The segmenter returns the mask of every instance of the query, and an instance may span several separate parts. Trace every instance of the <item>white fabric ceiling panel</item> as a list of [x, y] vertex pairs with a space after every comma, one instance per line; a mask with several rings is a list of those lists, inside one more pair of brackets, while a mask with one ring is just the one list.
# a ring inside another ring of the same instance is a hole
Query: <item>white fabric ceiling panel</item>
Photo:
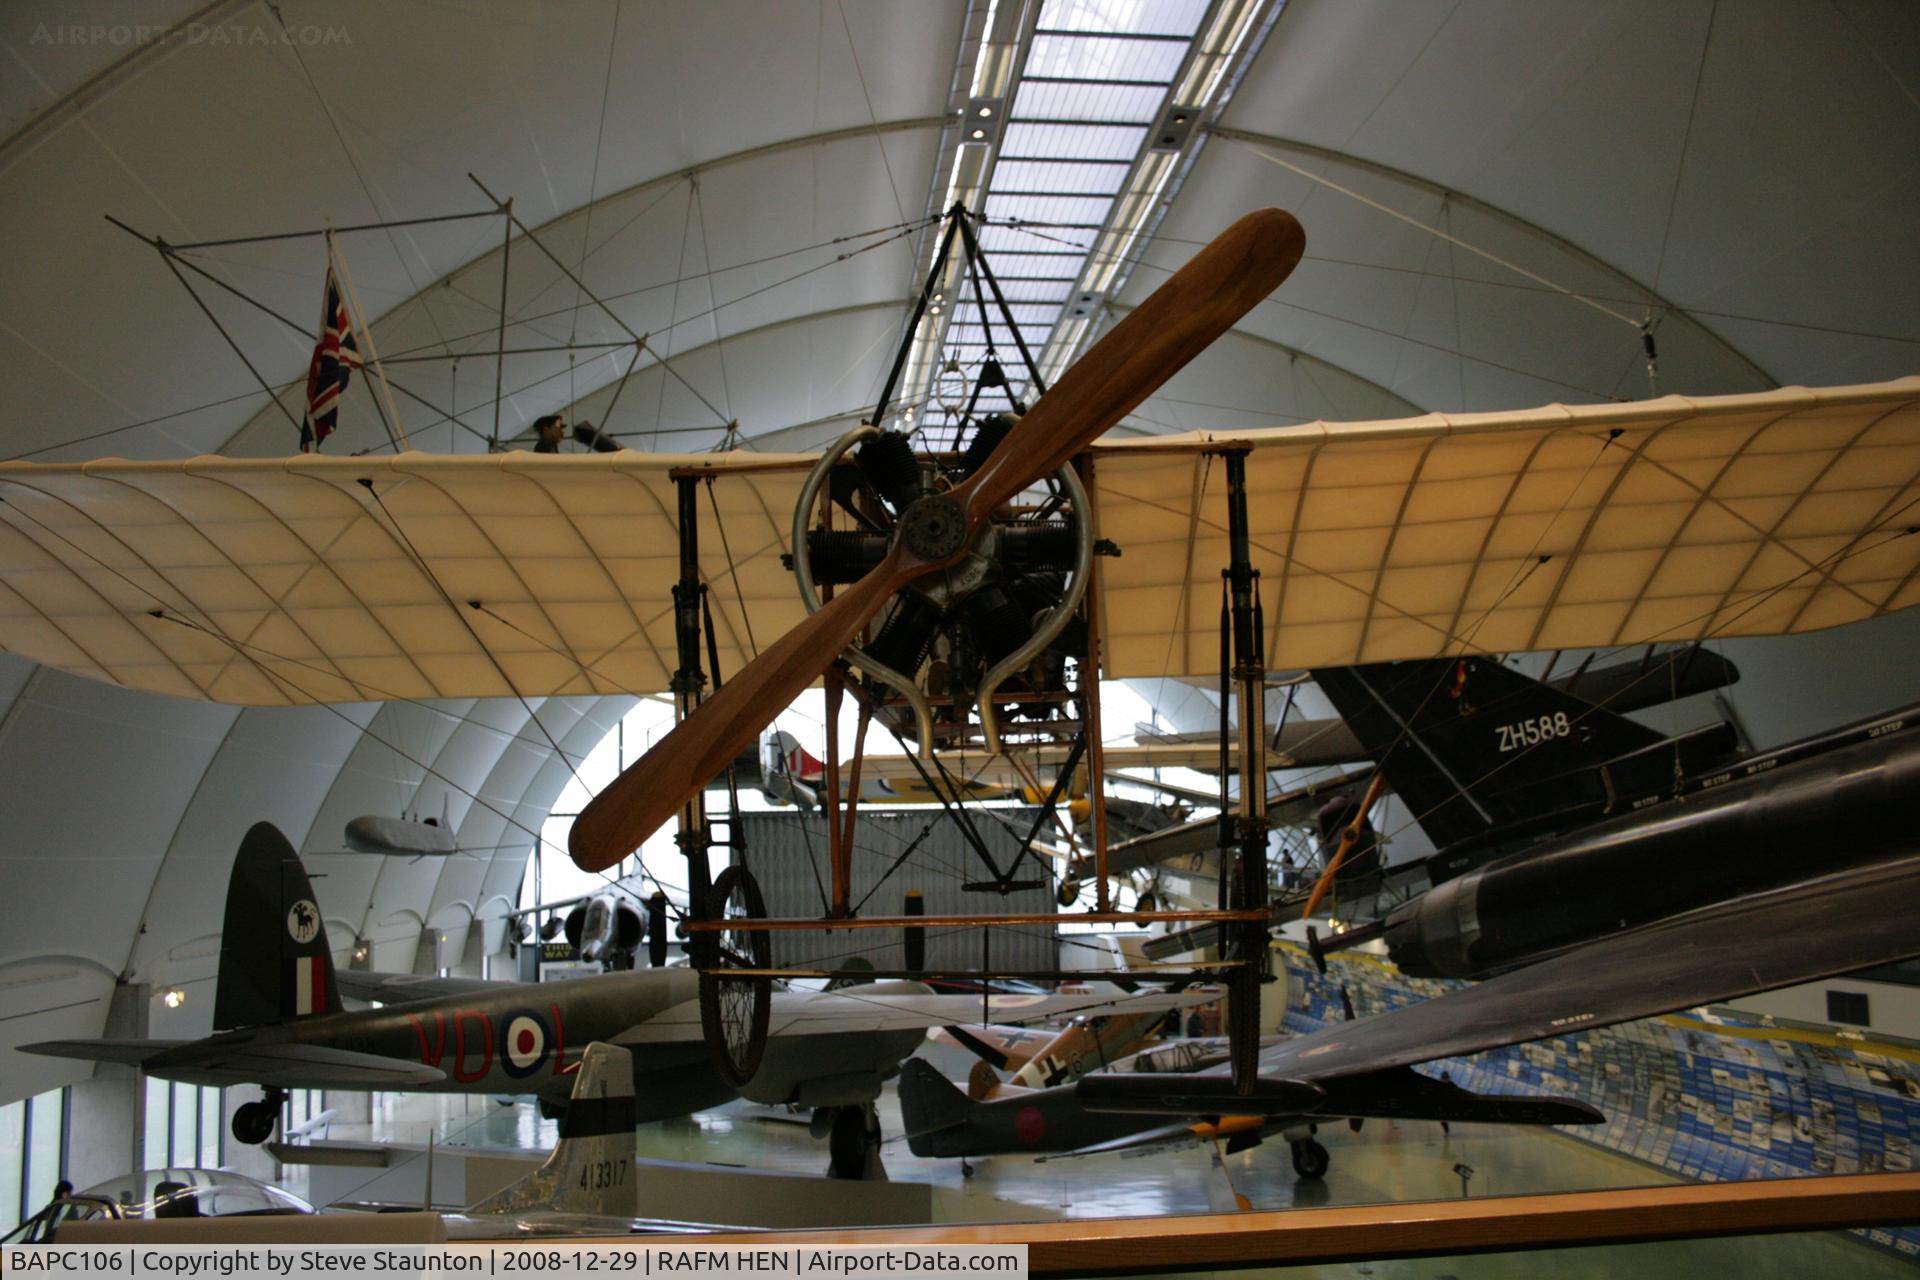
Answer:
[[0, 962], [39, 955], [71, 955], [86, 958], [117, 974], [125, 967], [132, 938], [144, 918], [147, 896], [198, 783], [237, 717], [233, 709], [185, 700], [164, 701], [50, 671], [23, 690], [0, 727], [0, 776], [7, 778], [7, 820], [13, 835], [0, 851], [8, 892], [20, 901], [71, 904], [73, 910], [38, 910], [10, 918]]
[[[835, 239], [894, 226], [903, 218], [886, 173], [910, 174], [918, 191], [931, 171], [936, 130], [925, 129], [777, 150], [706, 170], [697, 180], [645, 184], [534, 231], [537, 245], [517, 236], [508, 261], [508, 314], [517, 321], [498, 334], [500, 251], [492, 247], [411, 305], [400, 306], [375, 326], [375, 340], [394, 381], [428, 402], [399, 395], [400, 421], [421, 432], [413, 447], [477, 453], [492, 430], [496, 346], [523, 352], [506, 356], [499, 430], [503, 439], [520, 437], [534, 418], [617, 380], [630, 364], [632, 348], [595, 350], [590, 344], [630, 344], [627, 329], [647, 337], [650, 349], [620, 400], [626, 414], [679, 431], [719, 427], [736, 417], [749, 437], [786, 424], [795, 407], [832, 389], [833, 367], [788, 359], [778, 398], [756, 400], [743, 392], [767, 381], [752, 358], [717, 353], [695, 368], [674, 357], [732, 336], [851, 306], [899, 305], [914, 274], [909, 240], [874, 234], [837, 244]], [[223, 453], [276, 457], [291, 452], [305, 392], [301, 385], [259, 411]], [[287, 260], [296, 257], [315, 281], [323, 268], [320, 249], [275, 244], [247, 250], [253, 269], [241, 280], [250, 291], [299, 292], [300, 271], [289, 274]], [[386, 443], [371, 385], [364, 376], [349, 387], [329, 452], [349, 452]], [[299, 344], [275, 366], [283, 376], [303, 369], [308, 351]], [[578, 274], [626, 326], [612, 320], [576, 287], [566, 273]], [[305, 320], [312, 298], [288, 298], [293, 318]], [[643, 378], [667, 379], [669, 396], [633, 384]], [[458, 402], [461, 426], [440, 423], [443, 408]], [[463, 356], [459, 363], [421, 358], [449, 351]], [[493, 245], [501, 228], [491, 219], [484, 226]], [[551, 348], [575, 342], [589, 345], [572, 353]], [[567, 265], [564, 271], [541, 252], [541, 245]], [[658, 370], [661, 356], [670, 360], [672, 375]], [[357, 256], [363, 235], [347, 246]]]
[[[1245, 208], [1276, 204], [1296, 212], [1307, 233], [1307, 256], [1286, 283], [1241, 322], [1241, 329], [1320, 356], [1428, 408], [1480, 410], [1557, 400], [1572, 402], [1644, 397], [1648, 389], [1639, 323], [1647, 315], [1645, 293], [1561, 243], [1468, 203], [1447, 204], [1440, 192], [1309, 154], [1224, 137], [1212, 139], [1195, 168], [1206, 197], [1176, 204], [1122, 297], [1135, 304]], [[1691, 323], [1677, 317], [1660, 325], [1660, 389], [1705, 395], [1764, 389], [1766, 378]], [[1269, 153], [1534, 274], [1534, 280], [1260, 157]], [[1555, 290], [1542, 280], [1579, 295], [1595, 305]]]
[[[0, 264], [0, 289], [27, 322], [7, 332], [11, 451], [44, 446], [253, 390], [253, 382], [151, 252], [101, 219], [106, 212], [173, 242], [489, 208], [466, 174], [476, 172], [533, 226], [585, 207], [594, 198], [754, 147], [941, 113], [949, 68], [960, 40], [962, 3], [899, 6], [865, 0], [840, 6], [689, 2], [630, 9], [613, 39], [614, 3], [520, 7], [352, 3], [284, 7], [290, 26], [320, 24], [347, 37], [302, 47], [272, 39], [189, 43], [125, 80], [27, 151], [0, 155], [0, 213], [14, 242], [35, 247]], [[348, 249], [364, 302], [377, 313], [498, 243], [498, 225], [486, 220], [355, 237]], [[138, 457], [218, 449], [259, 405], [243, 400], [114, 438], [114, 451]], [[207, 285], [211, 299], [270, 381], [304, 375], [303, 345]], [[891, 154], [883, 165], [871, 137], [864, 146], [863, 181], [821, 196], [826, 208], [877, 183], [888, 195], [882, 225], [900, 220], [886, 177], [890, 163], [910, 217], [920, 212], [930, 178], [930, 158]], [[304, 325], [318, 313], [318, 277], [310, 257], [285, 264], [263, 300]], [[258, 251], [208, 250], [207, 269], [261, 286]], [[47, 80], [47, 96], [68, 92], [70, 69], [27, 46], [16, 54]], [[258, 32], [274, 27], [268, 11], [248, 6], [233, 21]], [[815, 239], [863, 229], [820, 221]], [[434, 301], [452, 319], [472, 308]]]
[[[1900, 76], [1920, 45], [1910, 7], [1897, 5], [1538, 4], [1529, 0], [1293, 1], [1224, 117], [1230, 126], [1291, 138], [1404, 170], [1514, 213], [1567, 239], [1682, 306], [1848, 330], [1847, 335], [1701, 318], [1738, 341], [1778, 381], [1819, 385], [1889, 376], [1912, 367], [1911, 344], [1863, 345], [1858, 333], [1912, 334], [1912, 311], [1902, 299], [1920, 284], [1920, 236], [1907, 213], [1920, 178], [1912, 84]], [[1313, 244], [1318, 196], [1302, 218]], [[1890, 289], [1888, 269], [1906, 283]]]
[[1314, 357], [1297, 354], [1251, 334], [1235, 330], [1217, 341], [1125, 419], [1126, 426], [1147, 434], [1201, 430], [1224, 434], [1314, 420], [1339, 421], [1385, 419], [1419, 413], [1418, 406], [1376, 385]]
[[439, 816], [438, 794], [447, 787], [437, 783], [429, 793], [422, 787], [419, 761], [432, 762], [474, 709], [474, 702], [463, 700], [446, 703], [387, 702], [382, 705], [339, 766], [335, 779], [309, 828], [295, 844], [312, 872], [325, 878], [327, 889], [320, 901], [330, 932], [344, 924], [346, 936], [329, 936], [336, 952], [351, 951], [356, 935], [374, 937], [367, 929], [403, 907], [424, 916], [437, 860], [393, 858], [343, 852], [345, 823], [366, 813], [396, 817], [422, 793], [434, 795], [433, 807], [419, 816]]
[[134, 980], [160, 987], [178, 985], [188, 992], [186, 1011], [202, 1030], [209, 1030], [227, 885], [239, 841], [256, 821], [271, 821], [296, 842], [308, 828], [365, 725], [381, 707], [362, 704], [340, 708], [249, 709], [238, 718], [194, 787], [149, 894], [146, 917], [165, 926], [152, 927], [135, 938], [127, 969]]
[[[517, 788], [500, 789], [501, 779], [515, 777], [525, 765], [513, 757], [547, 758], [579, 721], [581, 705], [570, 700], [547, 699], [535, 705], [536, 725], [517, 700], [491, 700], [481, 703], [434, 760], [434, 770], [447, 776], [480, 779], [477, 801], [467, 801], [466, 813], [455, 820], [454, 830], [464, 833], [475, 810], [499, 821], [498, 814], [512, 814], [522, 798]], [[496, 839], [477, 841], [470, 847], [462, 835], [462, 855], [437, 861], [429, 899], [420, 905], [429, 921], [438, 923], [458, 914], [471, 919], [490, 863], [501, 857], [521, 867], [536, 838], [527, 831], [510, 826]], [[504, 849], [482, 847], [505, 844]]]

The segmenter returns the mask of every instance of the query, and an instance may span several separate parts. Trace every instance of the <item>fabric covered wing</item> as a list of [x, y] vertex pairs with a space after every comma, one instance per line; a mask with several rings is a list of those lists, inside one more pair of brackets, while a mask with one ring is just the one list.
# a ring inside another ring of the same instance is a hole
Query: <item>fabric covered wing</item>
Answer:
[[[770, 1036], [886, 1031], [929, 1027], [1021, 1022], [1086, 1013], [1136, 1013], [1179, 1008], [1220, 998], [1217, 992], [1055, 995], [995, 995], [984, 1001], [976, 995], [913, 994], [855, 988], [826, 993], [792, 991], [772, 993]], [[667, 1043], [703, 1040], [698, 1001], [686, 1001], [671, 1007], [617, 1037], [621, 1043]]]
[[[1198, 676], [1216, 672], [1213, 568], [1226, 560], [1224, 507], [1206, 478], [1221, 445], [1246, 445], [1252, 538], [1266, 566], [1268, 649], [1301, 666], [1809, 631], [1920, 603], [1920, 540], [1899, 536], [1920, 481], [1920, 377], [1879, 384], [1301, 426], [1099, 443], [1094, 502], [1126, 554], [1103, 568], [1101, 637], [1109, 676]], [[77, 675], [176, 696], [252, 705], [432, 698], [611, 694], [668, 687], [673, 640], [674, 469], [694, 465], [716, 478], [713, 499], [731, 536], [702, 542], [702, 578], [737, 584], [713, 600], [722, 668], [738, 672], [750, 656], [733, 636], [777, 636], [806, 617], [780, 558], [809, 455], [661, 455], [617, 454], [168, 459], [0, 467], [0, 647]], [[450, 581], [459, 600], [481, 599], [501, 625], [470, 631], [441, 585]]]

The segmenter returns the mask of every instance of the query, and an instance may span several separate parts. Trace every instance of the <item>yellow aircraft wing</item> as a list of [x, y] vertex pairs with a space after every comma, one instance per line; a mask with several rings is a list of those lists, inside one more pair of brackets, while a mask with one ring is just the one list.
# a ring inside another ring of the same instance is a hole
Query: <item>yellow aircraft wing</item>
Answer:
[[[1871, 385], [1340, 424], [1318, 423], [1219, 437], [1197, 434], [1098, 445], [1093, 495], [1100, 531], [1123, 549], [1101, 569], [1106, 675], [1215, 675], [1219, 568], [1227, 559], [1222, 472], [1210, 452], [1246, 446], [1254, 559], [1263, 574], [1268, 660], [1279, 667], [1799, 632], [1871, 618], [1920, 599], [1920, 378]], [[707, 476], [728, 536], [701, 539], [724, 671], [732, 671], [802, 617], [793, 581], [780, 562], [807, 456], [749, 455], [620, 454], [275, 458], [0, 465], [0, 647], [77, 674], [155, 692], [249, 705], [446, 697], [639, 693], [665, 689], [674, 663], [670, 590], [677, 568], [673, 473], [692, 467]]]

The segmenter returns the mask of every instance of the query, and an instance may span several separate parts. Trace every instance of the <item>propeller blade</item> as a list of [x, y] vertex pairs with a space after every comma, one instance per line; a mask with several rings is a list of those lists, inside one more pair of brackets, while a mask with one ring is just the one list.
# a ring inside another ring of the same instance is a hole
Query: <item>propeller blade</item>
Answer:
[[921, 555], [899, 539], [879, 565], [749, 663], [589, 803], [573, 824], [568, 846], [574, 862], [586, 871], [604, 870], [632, 852], [712, 778], [852, 642], [891, 596], [922, 573], [958, 560], [979, 524], [997, 507], [1077, 454], [1168, 379], [1283, 281], [1304, 252], [1304, 234], [1290, 213], [1268, 208], [1243, 217], [1202, 250], [1087, 352], [1023, 418], [970, 478], [944, 499], [963, 514], [967, 537]]
[[968, 481], [952, 495], [965, 501], [972, 524], [1035, 482], [1058, 469], [1125, 416], [1283, 282], [1301, 258], [1306, 240], [1300, 224], [1286, 211], [1270, 207], [1243, 216], [1200, 251], [1076, 361], [1019, 422]]
[[882, 563], [768, 647], [613, 781], [582, 810], [568, 837], [572, 860], [585, 871], [600, 871], [617, 863], [678, 812], [687, 799], [711, 779], [852, 642], [889, 597], [926, 568], [924, 562], [897, 546]]

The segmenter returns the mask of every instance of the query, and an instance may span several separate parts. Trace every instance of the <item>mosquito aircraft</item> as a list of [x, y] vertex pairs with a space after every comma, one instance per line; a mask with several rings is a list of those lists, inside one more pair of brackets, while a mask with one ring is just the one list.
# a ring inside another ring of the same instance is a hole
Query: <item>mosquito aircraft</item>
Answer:
[[161, 1078], [212, 1086], [247, 1083], [265, 1086], [268, 1096], [235, 1111], [233, 1136], [253, 1144], [270, 1138], [288, 1088], [346, 1088], [537, 1095], [552, 1108], [565, 1106], [588, 1043], [601, 1040], [634, 1053], [639, 1121], [684, 1115], [744, 1096], [755, 1101], [829, 1109], [836, 1120], [851, 1112], [864, 1126], [864, 1110], [930, 1027], [974, 1020], [1017, 1021], [1101, 1009], [1171, 1008], [1198, 998], [1175, 996], [936, 996], [914, 983], [882, 983], [832, 992], [776, 992], [767, 1051], [753, 1078], [737, 1090], [717, 1077], [703, 1043], [696, 971], [684, 968], [621, 972], [548, 985], [405, 976], [357, 978], [356, 989], [403, 1001], [374, 1010], [346, 1011], [313, 888], [295, 850], [271, 823], [255, 823], [240, 844], [229, 886], [213, 1018], [216, 1034], [200, 1040], [67, 1040], [21, 1046], [27, 1052], [132, 1065]]

